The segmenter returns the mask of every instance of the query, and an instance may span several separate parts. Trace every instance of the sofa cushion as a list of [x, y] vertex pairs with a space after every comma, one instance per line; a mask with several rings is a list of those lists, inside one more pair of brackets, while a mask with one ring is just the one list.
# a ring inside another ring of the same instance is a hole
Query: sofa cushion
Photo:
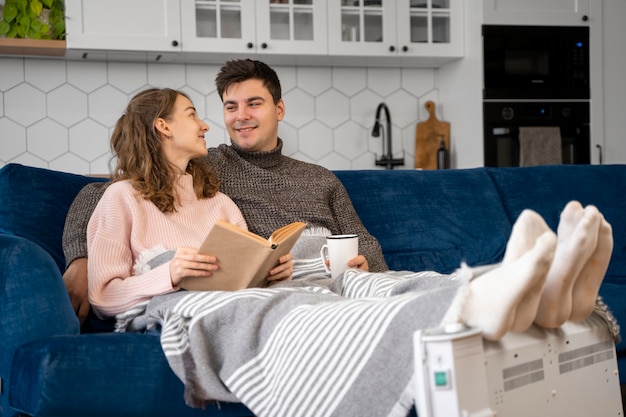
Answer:
[[464, 170], [424, 171], [418, 172], [405, 170], [385, 171], [337, 171], [336, 174], [346, 188], [359, 215], [368, 231], [379, 240], [389, 267], [394, 270], [432, 270], [444, 273], [453, 272], [463, 260], [471, 266], [495, 263], [501, 260], [511, 228], [511, 224], [500, 202], [500, 198], [488, 174], [481, 168]]
[[61, 271], [65, 271], [65, 262], [61, 243], [66, 214], [77, 193], [88, 183], [94, 181], [104, 181], [104, 179], [88, 177], [40, 168], [29, 167], [14, 163], [3, 166], [0, 170], [0, 232], [7, 234], [24, 237], [33, 241], [45, 249], [52, 257]]
[[9, 400], [14, 408], [30, 415], [45, 416], [109, 417], [114, 416], [253, 416], [244, 405], [226, 403], [208, 404], [205, 410], [188, 407], [184, 402], [184, 386], [171, 370], [161, 348], [158, 337], [135, 333], [109, 333], [74, 336], [60, 336], [36, 341], [23, 346], [16, 351], [11, 378], [12, 387]]
[[624, 215], [624, 203], [621, 198], [615, 198], [624, 194], [624, 184], [626, 184], [626, 170], [624, 166], [612, 165], [561, 165], [559, 166], [543, 166], [519, 168], [487, 168], [501, 197], [507, 214], [512, 222], [526, 208], [530, 208], [542, 215], [550, 227], [556, 230], [561, 212], [569, 200], [578, 200], [584, 205], [594, 204], [604, 215], [607, 220], [613, 227], [614, 244], [613, 255], [604, 282], [615, 282], [626, 284], [624, 273], [626, 269], [626, 223], [623, 219]]

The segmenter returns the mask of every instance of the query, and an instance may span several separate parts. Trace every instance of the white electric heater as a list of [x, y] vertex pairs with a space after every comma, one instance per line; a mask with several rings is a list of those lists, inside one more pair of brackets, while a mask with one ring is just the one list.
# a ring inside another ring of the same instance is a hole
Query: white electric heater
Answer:
[[418, 417], [624, 417], [614, 342], [605, 323], [599, 316], [593, 315], [580, 323], [568, 322], [559, 329], [549, 330], [534, 326], [524, 333], [510, 333], [498, 342], [485, 341], [478, 330], [460, 325], [415, 332], [416, 402]]

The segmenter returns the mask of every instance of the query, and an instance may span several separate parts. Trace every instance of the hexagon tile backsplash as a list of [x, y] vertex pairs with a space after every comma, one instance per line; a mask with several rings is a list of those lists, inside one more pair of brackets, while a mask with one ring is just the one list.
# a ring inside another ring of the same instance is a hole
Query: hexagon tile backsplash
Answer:
[[[219, 69], [219, 65], [163, 64], [70, 61], [52, 59], [0, 58], [0, 167], [10, 162], [82, 174], [108, 174], [111, 157], [109, 135], [130, 98], [139, 91], [149, 87], [169, 87], [181, 90], [189, 94], [200, 114], [210, 127], [206, 139], [209, 147], [229, 142], [222, 118], [222, 105], [214, 86], [214, 79]], [[389, 106], [392, 122], [393, 156], [400, 159], [404, 152], [405, 165], [399, 169], [413, 168], [416, 123], [429, 117], [422, 105], [429, 100], [437, 102], [436, 73], [434, 69], [338, 67], [309, 67], [275, 66], [281, 81], [286, 109], [286, 116], [279, 126], [279, 134], [284, 142], [284, 153], [295, 158], [319, 164], [333, 170], [364, 169], [382, 169], [374, 164], [383, 152], [382, 138], [371, 137], [377, 104], [384, 101]]]

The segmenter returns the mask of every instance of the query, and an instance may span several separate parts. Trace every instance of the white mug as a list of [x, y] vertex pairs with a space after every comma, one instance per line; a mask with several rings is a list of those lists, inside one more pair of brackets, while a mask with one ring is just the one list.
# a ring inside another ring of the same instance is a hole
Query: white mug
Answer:
[[343, 235], [332, 235], [326, 237], [326, 244], [323, 245], [320, 251], [320, 255], [323, 260], [329, 259], [330, 267], [324, 262], [324, 266], [327, 272], [331, 273], [332, 278], [335, 278], [341, 274], [349, 268], [348, 261], [358, 256], [358, 236], [355, 234], [347, 234]]

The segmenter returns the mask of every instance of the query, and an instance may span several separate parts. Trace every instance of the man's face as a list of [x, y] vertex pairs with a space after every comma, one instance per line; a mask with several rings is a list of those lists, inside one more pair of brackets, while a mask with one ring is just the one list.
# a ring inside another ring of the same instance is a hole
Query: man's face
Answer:
[[251, 79], [238, 83], [234, 83], [223, 93], [224, 117], [225, 124], [231, 138], [240, 148], [249, 151], [272, 151], [277, 145], [278, 131], [278, 122], [284, 118], [284, 104], [282, 99], [275, 105], [269, 91], [264, 86], [262, 81], [257, 79]]

